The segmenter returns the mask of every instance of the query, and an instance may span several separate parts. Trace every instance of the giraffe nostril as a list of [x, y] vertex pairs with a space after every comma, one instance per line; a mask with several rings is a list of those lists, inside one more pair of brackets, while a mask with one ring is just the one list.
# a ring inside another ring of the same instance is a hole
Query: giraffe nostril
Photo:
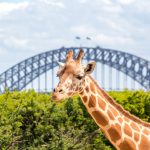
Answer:
[[55, 88], [54, 87], [53, 92], [55, 92]]

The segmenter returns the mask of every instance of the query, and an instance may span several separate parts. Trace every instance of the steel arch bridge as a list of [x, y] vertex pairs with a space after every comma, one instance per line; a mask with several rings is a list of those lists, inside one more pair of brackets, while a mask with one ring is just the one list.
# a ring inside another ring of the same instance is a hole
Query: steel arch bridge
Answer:
[[[7, 88], [11, 91], [16, 90], [21, 90], [25, 87], [31, 82], [44, 73], [49, 70], [52, 69], [58, 65], [57, 62], [58, 61], [64, 62], [67, 51], [71, 49], [74, 51], [75, 55], [76, 56], [78, 52], [81, 47], [74, 47], [66, 48], [62, 47], [62, 48], [54, 50], [47, 51], [29, 58], [13, 66], [12, 67], [1, 74], [0, 75], [0, 93], [4, 92], [5, 88]], [[120, 51], [98, 47], [93, 48], [91, 47], [82, 47], [85, 53], [84, 59], [90, 61], [88, 60], [93, 60], [95, 61], [116, 69], [122, 72], [136, 81], [143, 87], [147, 90], [149, 90], [150, 88], [150, 62], [144, 59], [131, 54]]]

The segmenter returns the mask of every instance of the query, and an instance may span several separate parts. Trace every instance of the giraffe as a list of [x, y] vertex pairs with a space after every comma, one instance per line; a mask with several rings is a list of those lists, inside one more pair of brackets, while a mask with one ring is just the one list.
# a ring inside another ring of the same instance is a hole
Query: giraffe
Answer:
[[95, 80], [90, 76], [96, 65], [94, 61], [89, 62], [86, 66], [81, 65], [81, 61], [84, 55], [84, 51], [81, 49], [76, 59], [73, 60], [73, 51], [71, 50], [67, 53], [66, 60], [66, 64], [62, 63], [59, 63], [59, 69], [57, 75], [59, 78], [59, 82], [57, 86], [52, 93], [52, 97], [53, 101], [58, 102], [64, 99], [72, 96], [75, 94], [79, 94], [80, 97], [87, 110], [98, 126], [104, 133], [106, 137], [113, 145], [117, 150], [150, 150], [150, 123], [145, 122], [136, 117], [125, 110], [124, 110], [122, 106], [115, 102], [103, 89], [99, 87]]

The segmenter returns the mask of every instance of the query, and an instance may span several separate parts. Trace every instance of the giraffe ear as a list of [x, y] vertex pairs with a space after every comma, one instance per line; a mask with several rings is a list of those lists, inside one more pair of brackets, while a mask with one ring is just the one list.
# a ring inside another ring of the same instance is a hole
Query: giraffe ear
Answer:
[[57, 61], [58, 64], [60, 68], [62, 68], [66, 65], [64, 63], [60, 62]]
[[84, 70], [85, 74], [91, 74], [93, 71], [96, 65], [96, 62], [92, 61], [88, 63]]

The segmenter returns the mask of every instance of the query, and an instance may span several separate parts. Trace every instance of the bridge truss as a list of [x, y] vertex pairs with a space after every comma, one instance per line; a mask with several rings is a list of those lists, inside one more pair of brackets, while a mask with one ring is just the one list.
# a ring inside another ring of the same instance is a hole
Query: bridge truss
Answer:
[[[53, 72], [53, 68], [54, 68], [58, 65], [57, 62], [58, 61], [64, 62], [65, 60], [67, 51], [71, 49], [74, 51], [76, 57], [77, 53], [78, 55], [79, 47], [75, 47], [65, 48], [64, 47], [59, 49], [47, 51], [29, 58], [13, 66], [12, 67], [1, 74], [0, 75], [0, 93], [4, 92], [7, 87], [10, 91], [17, 90], [21, 91], [23, 89], [30, 83], [41, 75], [50, 70]], [[144, 59], [134, 55], [120, 51], [102, 48], [100, 47], [91, 48], [93, 47], [82, 47], [85, 53], [84, 59], [88, 61], [91, 60], [95, 61], [102, 64], [106, 65], [119, 71], [130, 77], [141, 85], [144, 89], [149, 90], [150, 88], [150, 62]], [[53, 85], [54, 78], [52, 75], [52, 87]]]

